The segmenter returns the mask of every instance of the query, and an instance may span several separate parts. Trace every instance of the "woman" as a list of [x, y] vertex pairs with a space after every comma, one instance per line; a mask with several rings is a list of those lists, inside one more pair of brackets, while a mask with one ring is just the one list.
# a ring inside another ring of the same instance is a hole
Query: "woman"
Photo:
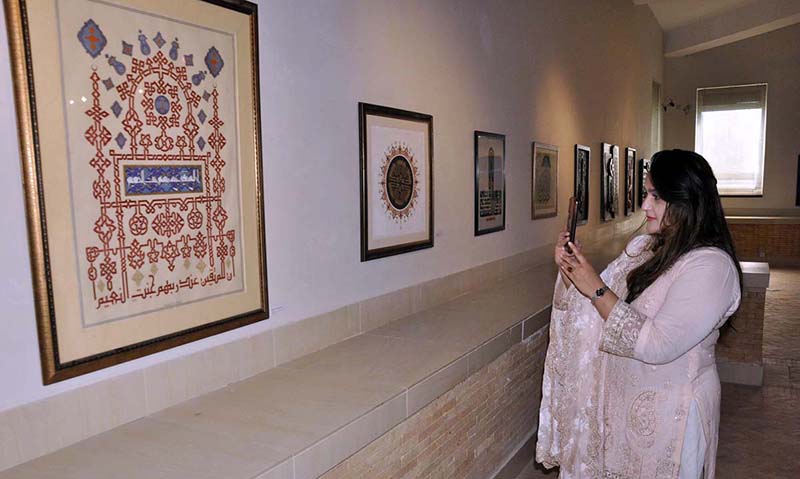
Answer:
[[[560, 466], [561, 479], [580, 478], [658, 479], [689, 478], [714, 478], [719, 416], [720, 386], [713, 353], [720, 328], [739, 306], [741, 273], [721, 205], [713, 172], [703, 157], [690, 151], [672, 150], [654, 154], [646, 184], [647, 196], [642, 208], [647, 216], [647, 234], [634, 238], [619, 257], [598, 276], [577, 246], [563, 232], [556, 247], [555, 259], [560, 271], [554, 295], [549, 344], [545, 366], [536, 459], [547, 467]], [[568, 254], [563, 245], [568, 245], [574, 254]]]

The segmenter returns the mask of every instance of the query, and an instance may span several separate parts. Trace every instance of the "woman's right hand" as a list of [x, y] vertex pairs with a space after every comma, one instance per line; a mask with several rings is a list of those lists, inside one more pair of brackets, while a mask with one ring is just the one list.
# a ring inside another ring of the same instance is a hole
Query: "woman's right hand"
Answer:
[[[570, 257], [573, 255], [567, 251], [565, 247], [567, 243], [571, 240], [569, 232], [566, 230], [562, 230], [559, 234], [554, 253], [554, 260], [556, 265], [560, 268], [563, 263], [563, 257]], [[559, 273], [565, 287], [568, 288], [573, 284], [564, 274]]]

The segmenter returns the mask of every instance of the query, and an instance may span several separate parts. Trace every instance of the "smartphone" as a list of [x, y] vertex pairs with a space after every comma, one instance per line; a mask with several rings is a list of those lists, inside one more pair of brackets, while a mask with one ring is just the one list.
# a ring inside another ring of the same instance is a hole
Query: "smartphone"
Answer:
[[[569, 198], [568, 205], [568, 217], [567, 224], [566, 228], [570, 235], [568, 240], [574, 244], [576, 241], [577, 215], [577, 201], [574, 196]], [[573, 254], [571, 249], [567, 244], [565, 247], [568, 253]]]

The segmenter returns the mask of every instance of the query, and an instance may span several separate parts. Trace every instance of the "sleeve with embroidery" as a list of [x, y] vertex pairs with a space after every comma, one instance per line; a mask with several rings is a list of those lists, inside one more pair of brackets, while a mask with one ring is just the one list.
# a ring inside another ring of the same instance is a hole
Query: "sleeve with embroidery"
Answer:
[[737, 308], [740, 298], [738, 274], [732, 262], [724, 253], [707, 250], [695, 253], [684, 262], [669, 285], [663, 304], [653, 317], [646, 316], [621, 299], [615, 305], [604, 324], [600, 349], [612, 354], [636, 359], [649, 364], [663, 364], [673, 361], [696, 346]]
[[569, 306], [569, 291], [575, 288], [572, 285], [568, 288], [564, 285], [560, 275], [562, 273], [557, 273], [552, 303], [554, 310], [563, 311], [567, 310]]

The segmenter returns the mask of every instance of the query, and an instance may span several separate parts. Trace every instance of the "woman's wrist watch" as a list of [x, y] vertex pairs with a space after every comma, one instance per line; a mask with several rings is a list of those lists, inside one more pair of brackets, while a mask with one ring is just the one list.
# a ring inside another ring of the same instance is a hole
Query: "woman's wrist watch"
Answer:
[[608, 286], [603, 285], [601, 288], [597, 289], [590, 299], [591, 303], [594, 304], [601, 297], [610, 289]]

